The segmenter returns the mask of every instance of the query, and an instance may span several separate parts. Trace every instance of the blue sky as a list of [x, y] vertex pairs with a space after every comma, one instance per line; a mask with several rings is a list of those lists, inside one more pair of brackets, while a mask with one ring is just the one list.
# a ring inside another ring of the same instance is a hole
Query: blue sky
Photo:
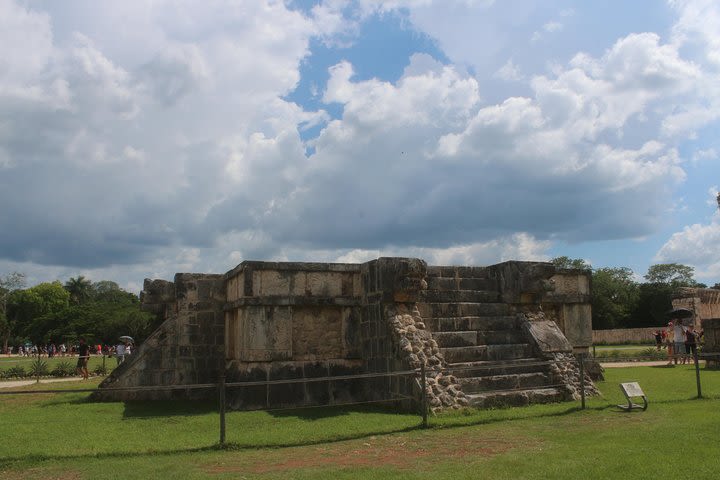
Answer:
[[363, 261], [383, 255], [420, 256], [432, 264], [489, 264], [511, 259], [545, 260], [562, 255], [585, 259], [595, 266], [630, 266], [640, 278], [652, 263], [679, 262], [694, 266], [698, 280], [711, 284], [720, 281], [720, 216], [715, 200], [720, 180], [720, 5], [711, 0], [581, 1], [481, 0], [166, 1], [102, 4], [92, 1], [0, 0], [0, 147], [0, 230], [0, 273], [25, 272], [30, 283], [84, 275], [94, 280], [111, 279], [136, 292], [145, 278], [170, 278], [178, 271], [225, 272], [244, 260]]

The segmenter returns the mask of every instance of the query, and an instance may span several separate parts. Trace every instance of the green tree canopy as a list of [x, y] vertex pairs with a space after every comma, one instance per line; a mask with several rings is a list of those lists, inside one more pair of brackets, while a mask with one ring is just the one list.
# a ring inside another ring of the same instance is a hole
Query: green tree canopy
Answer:
[[42, 342], [44, 334], [43, 329], [44, 322], [43, 318], [63, 310], [69, 306], [70, 294], [58, 280], [52, 283], [46, 282], [24, 290], [17, 290], [12, 293], [8, 301], [8, 317], [13, 320], [14, 334], [26, 337], [35, 342]]
[[694, 278], [694, 268], [686, 265], [674, 263], [667, 264], [657, 264], [650, 266], [647, 273], [644, 277], [649, 283], [660, 283], [669, 285], [675, 288], [680, 287], [692, 287], [698, 285]]
[[570, 269], [591, 270], [592, 266], [583, 259], [572, 259], [566, 256], [561, 256], [559, 257], [554, 257], [551, 261], [557, 268], [562, 269]]
[[623, 327], [632, 323], [632, 314], [636, 311], [639, 298], [639, 288], [637, 283], [634, 279], [634, 273], [630, 268], [624, 267], [616, 268], [600, 268], [593, 271], [592, 278], [593, 293], [592, 298], [592, 323], [594, 329], [606, 329]]
[[75, 305], [81, 304], [92, 297], [93, 289], [92, 282], [81, 275], [75, 278], [71, 278], [65, 283], [64, 288], [69, 292], [71, 301]]
[[0, 278], [0, 337], [2, 340], [2, 353], [7, 352], [9, 338], [14, 329], [14, 324], [7, 314], [7, 305], [10, 295], [16, 290], [25, 287], [25, 275], [18, 272], [13, 272]]

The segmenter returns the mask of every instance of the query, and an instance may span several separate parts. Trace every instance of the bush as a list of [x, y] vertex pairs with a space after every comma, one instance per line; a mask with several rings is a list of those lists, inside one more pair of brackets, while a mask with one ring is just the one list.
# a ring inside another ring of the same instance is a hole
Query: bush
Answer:
[[103, 366], [105, 365], [100, 364], [94, 368], [93, 373], [97, 375], [102, 376], [107, 375], [108, 371], [107, 367]]
[[26, 376], [25, 368], [19, 365], [15, 366], [10, 368], [6, 371], [8, 378], [12, 378], [16, 377], [18, 378], [22, 378]]
[[27, 376], [31, 376], [35, 377], [40, 376], [44, 376], [48, 375], [49, 371], [47, 362], [39, 358], [34, 360], [31, 364], [30, 369]]
[[62, 361], [57, 364], [53, 370], [52, 369], [51, 375], [58, 377], [65, 377], [73, 375], [75, 371], [75, 369], [71, 363], [67, 361]]

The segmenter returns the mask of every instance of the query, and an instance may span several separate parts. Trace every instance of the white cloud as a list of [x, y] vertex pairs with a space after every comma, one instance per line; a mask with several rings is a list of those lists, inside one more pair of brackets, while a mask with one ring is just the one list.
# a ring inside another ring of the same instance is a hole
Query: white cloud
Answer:
[[517, 81], [522, 80], [523, 76], [518, 66], [514, 63], [512, 59], [508, 59], [508, 60], [499, 70], [495, 72], [494, 76], [503, 80], [508, 81]]
[[[344, 1], [323, 2], [304, 15], [280, 2], [127, 2], [103, 7], [94, 2], [29, 4], [0, 1], [0, 101], [9, 121], [0, 124], [0, 202], [13, 207], [0, 220], [0, 250], [12, 265], [73, 265], [49, 268], [47, 272], [123, 276], [125, 286], [144, 276], [168, 276], [181, 269], [222, 272], [243, 259], [362, 261], [382, 255], [418, 255], [433, 263], [491, 263], [506, 259], [546, 259], [551, 241], [639, 237], [653, 233], [664, 220], [673, 188], [686, 177], [678, 145], [686, 132], [714, 120], [712, 75], [706, 65], [683, 55], [693, 33], [711, 46], [713, 33], [691, 15], [669, 44], [653, 33], [630, 34], [619, 39], [600, 54], [578, 53], [551, 72], [535, 74], [521, 92], [494, 99], [487, 76], [516, 81], [525, 78], [507, 50], [506, 26], [524, 22], [536, 8], [502, 14], [490, 29], [478, 29], [478, 19], [496, 10], [491, 2], [360, 2], [360, 12]], [[320, 39], [329, 50], [349, 41], [369, 15], [409, 10], [406, 22], [435, 38], [450, 60], [412, 54], [400, 79], [386, 80], [358, 74], [350, 60], [332, 66], [327, 83], [317, 85], [317, 98], [343, 113], [337, 119], [286, 100], [299, 82], [303, 62], [312, 61], [311, 39]], [[561, 12], [559, 19], [539, 28], [546, 33], [557, 32], [573, 12]], [[320, 129], [317, 137], [307, 142], [302, 138], [310, 129]], [[710, 158], [713, 149], [702, 147], [696, 158]], [[127, 27], [113, 33], [113, 18]]]

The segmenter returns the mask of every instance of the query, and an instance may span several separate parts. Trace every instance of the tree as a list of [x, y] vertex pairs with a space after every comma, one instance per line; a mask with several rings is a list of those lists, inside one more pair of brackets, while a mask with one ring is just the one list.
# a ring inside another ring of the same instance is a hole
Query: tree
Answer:
[[9, 337], [12, 331], [12, 326], [7, 315], [7, 305], [8, 299], [12, 292], [25, 286], [25, 275], [18, 272], [13, 272], [0, 278], [0, 336], [2, 339], [2, 352], [7, 353]]
[[633, 326], [644, 327], [665, 325], [667, 319], [667, 312], [672, 309], [672, 298], [680, 287], [701, 287], [699, 283], [694, 280], [694, 268], [686, 265], [674, 263], [658, 264], [650, 266], [644, 278], [648, 281], [640, 285], [638, 302], [637, 307], [633, 315]]
[[649, 283], [660, 283], [669, 285], [674, 288], [683, 287], [693, 287], [698, 285], [694, 278], [694, 268], [690, 266], [674, 263], [667, 264], [657, 264], [650, 266], [647, 273], [644, 277]]
[[71, 278], [65, 283], [64, 288], [70, 293], [70, 297], [73, 304], [82, 304], [92, 296], [93, 288], [92, 282], [81, 275], [75, 278]]
[[14, 333], [28, 338], [35, 342], [41, 342], [47, 331], [48, 319], [58, 312], [62, 311], [69, 306], [70, 294], [58, 280], [52, 283], [46, 282], [24, 290], [17, 290], [13, 292], [8, 300], [8, 318], [12, 321]]
[[607, 329], [628, 326], [631, 322], [632, 314], [636, 311], [639, 295], [639, 289], [632, 270], [626, 267], [602, 268], [594, 270], [592, 276], [593, 293], [592, 298], [592, 321], [593, 329]]
[[568, 269], [591, 270], [592, 266], [582, 259], [572, 259], [566, 256], [559, 256], [561, 257], [556, 257], [551, 260], [555, 267], [559, 269]]

